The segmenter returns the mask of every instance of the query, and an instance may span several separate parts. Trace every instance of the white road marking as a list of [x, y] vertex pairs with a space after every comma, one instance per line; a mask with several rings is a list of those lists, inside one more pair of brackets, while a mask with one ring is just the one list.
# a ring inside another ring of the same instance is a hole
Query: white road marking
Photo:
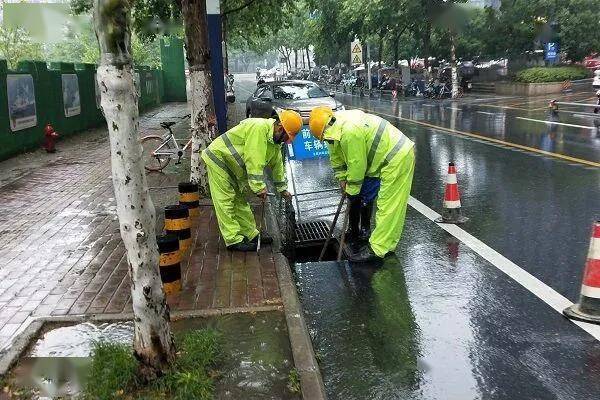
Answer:
[[578, 125], [573, 124], [563, 123], [551, 121], [540, 120], [522, 117], [516, 117], [516, 119], [526, 120], [529, 121], [543, 123], [553, 125], [559, 125], [573, 127], [587, 129], [591, 130], [595, 130], [596, 128], [594, 127]]
[[[573, 113], [570, 115], [577, 117], [582, 117], [595, 119], [596, 118], [600, 118], [600, 114], [588, 113]], [[564, 111], [567, 112], [569, 111]], [[560, 113], [560, 110], [559, 111]]]
[[485, 98], [473, 99], [475, 100], [470, 100], [469, 103], [472, 103], [484, 101], [501, 100], [510, 99], [521, 98], [517, 96], [510, 96], [508, 97], [499, 97]]
[[476, 111], [476, 113], [485, 114], [485, 115], [489, 115], [493, 116], [497, 114], [489, 112], [481, 111]]
[[[475, 237], [456, 225], [452, 224], [436, 224], [441, 228], [449, 233], [459, 240], [476, 253], [500, 270], [559, 313], [562, 314], [563, 310], [573, 304], [573, 303], [550, 287]], [[409, 205], [428, 219], [434, 221], [441, 216], [438, 213], [411, 196], [409, 199]], [[582, 322], [570, 320], [573, 323], [577, 325], [596, 339], [600, 341], [600, 326]]]
[[462, 109], [454, 107], [446, 107], [446, 108], [451, 110], [462, 111]]

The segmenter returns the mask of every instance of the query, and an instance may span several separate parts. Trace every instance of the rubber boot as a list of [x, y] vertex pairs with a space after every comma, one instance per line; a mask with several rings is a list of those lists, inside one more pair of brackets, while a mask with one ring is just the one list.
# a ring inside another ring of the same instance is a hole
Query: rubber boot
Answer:
[[243, 241], [232, 245], [227, 246], [227, 249], [231, 251], [236, 251], [245, 252], [256, 251], [257, 247], [257, 243], [255, 241], [254, 243], [245, 239]]
[[361, 205], [361, 210], [360, 214], [361, 226], [360, 236], [359, 237], [360, 241], [365, 242], [369, 239], [371, 232], [371, 221], [374, 204], [373, 201], [369, 203]]
[[361, 202], [359, 196], [351, 196], [353, 197], [348, 197], [349, 201], [349, 228], [346, 233], [345, 240], [349, 245], [354, 253], [357, 249], [353, 248], [359, 244], [360, 234], [361, 208]]

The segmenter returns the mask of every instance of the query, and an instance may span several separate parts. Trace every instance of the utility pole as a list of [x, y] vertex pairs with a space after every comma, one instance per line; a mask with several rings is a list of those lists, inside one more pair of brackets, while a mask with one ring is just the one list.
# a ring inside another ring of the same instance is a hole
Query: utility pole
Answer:
[[368, 41], [367, 43], [367, 68], [368, 82], [368, 86], [369, 90], [372, 90], [371, 67], [371, 63], [370, 65], [371, 60], [370, 53], [370, 47]]

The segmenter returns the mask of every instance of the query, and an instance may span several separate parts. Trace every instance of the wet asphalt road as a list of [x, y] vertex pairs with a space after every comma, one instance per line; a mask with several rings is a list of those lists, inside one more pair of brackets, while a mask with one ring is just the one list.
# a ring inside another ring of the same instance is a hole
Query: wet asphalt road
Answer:
[[[600, 348], [598, 341], [567, 320], [484, 259], [409, 206], [405, 231], [397, 252], [398, 260], [387, 261], [382, 269], [359, 268], [342, 264], [303, 264], [297, 266], [298, 285], [330, 398], [514, 399], [519, 398], [552, 399], [596, 398], [600, 388]], [[593, 120], [561, 112], [557, 122], [579, 126], [546, 124], [547, 114], [544, 99], [473, 97], [454, 102], [425, 100], [397, 102], [340, 96], [347, 107], [357, 107], [381, 113], [417, 143], [417, 161], [412, 196], [439, 212], [448, 161], [456, 162], [464, 212], [471, 220], [462, 228], [570, 300], [576, 301], [587, 249], [591, 222], [600, 216], [600, 168], [594, 166], [600, 159], [600, 137]], [[326, 160], [290, 164], [298, 192], [335, 187]], [[319, 197], [306, 195], [300, 206], [304, 218], [311, 219], [334, 211], [338, 198], [329, 194]], [[574, 158], [567, 160], [509, 146], [513, 143]], [[462, 131], [506, 141], [507, 146], [461, 136]], [[238, 87], [251, 91], [256, 82], [238, 77]], [[424, 126], [422, 122], [458, 131], [458, 135]], [[586, 99], [587, 93], [578, 93], [565, 100]], [[388, 117], [392, 115], [415, 120], [422, 124]]]

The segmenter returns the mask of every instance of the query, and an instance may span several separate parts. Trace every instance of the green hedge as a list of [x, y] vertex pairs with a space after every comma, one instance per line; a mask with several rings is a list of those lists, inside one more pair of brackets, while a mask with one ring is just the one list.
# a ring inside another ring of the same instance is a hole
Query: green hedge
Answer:
[[514, 80], [517, 82], [530, 83], [562, 82], [568, 80], [574, 80], [587, 78], [589, 76], [589, 72], [585, 68], [576, 66], [565, 66], [563, 67], [536, 67], [523, 70], [517, 73]]

